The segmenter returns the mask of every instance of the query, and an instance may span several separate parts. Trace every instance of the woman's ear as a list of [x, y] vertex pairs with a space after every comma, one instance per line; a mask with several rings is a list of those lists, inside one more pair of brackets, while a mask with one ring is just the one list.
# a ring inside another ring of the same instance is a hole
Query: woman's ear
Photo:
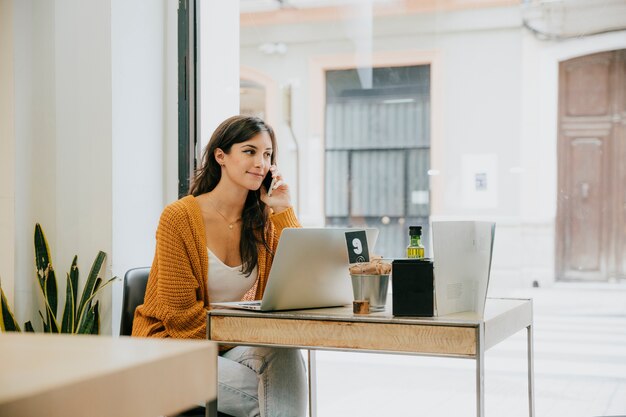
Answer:
[[217, 162], [220, 166], [224, 166], [224, 156], [225, 154], [223, 150], [219, 148], [216, 148], [214, 151], [214, 157]]

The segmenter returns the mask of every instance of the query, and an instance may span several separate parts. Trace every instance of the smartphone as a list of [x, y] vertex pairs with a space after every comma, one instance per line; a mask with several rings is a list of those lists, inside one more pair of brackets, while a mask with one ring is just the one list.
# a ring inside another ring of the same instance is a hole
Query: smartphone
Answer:
[[272, 178], [272, 172], [268, 170], [268, 173], [264, 179], [262, 183], [265, 188], [267, 192], [268, 197], [271, 196], [273, 190], [272, 189], [276, 181], [275, 178]]

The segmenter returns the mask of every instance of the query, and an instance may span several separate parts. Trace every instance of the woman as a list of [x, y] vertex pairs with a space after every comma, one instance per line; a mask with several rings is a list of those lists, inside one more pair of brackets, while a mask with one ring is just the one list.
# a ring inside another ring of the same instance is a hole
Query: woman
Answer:
[[[300, 227], [291, 205], [289, 189], [276, 168], [276, 143], [273, 130], [257, 117], [235, 116], [226, 120], [217, 128], [203, 154], [202, 165], [197, 171], [189, 195], [165, 208], [156, 233], [157, 245], [143, 304], [136, 309], [132, 336], [190, 338], [206, 338], [206, 313], [210, 302], [261, 299], [280, 234], [284, 227]], [[218, 359], [218, 411], [235, 416], [290, 417], [306, 415], [306, 384], [304, 364], [299, 350], [240, 346], [221, 353]], [[270, 194], [261, 183], [269, 173], [275, 181]]]

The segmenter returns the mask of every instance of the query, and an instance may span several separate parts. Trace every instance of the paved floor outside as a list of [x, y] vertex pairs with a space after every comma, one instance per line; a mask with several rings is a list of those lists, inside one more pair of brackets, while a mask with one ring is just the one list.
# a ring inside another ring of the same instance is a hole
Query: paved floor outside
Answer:
[[[490, 296], [533, 298], [535, 330], [535, 392], [537, 417], [555, 417], [626, 416], [626, 285], [559, 285], [551, 288], [534, 288], [491, 291]], [[439, 416], [475, 416], [475, 362], [471, 360], [337, 352], [318, 352], [318, 417]], [[507, 417], [528, 416], [526, 361], [526, 335], [524, 330], [486, 352], [485, 367], [486, 417]]]

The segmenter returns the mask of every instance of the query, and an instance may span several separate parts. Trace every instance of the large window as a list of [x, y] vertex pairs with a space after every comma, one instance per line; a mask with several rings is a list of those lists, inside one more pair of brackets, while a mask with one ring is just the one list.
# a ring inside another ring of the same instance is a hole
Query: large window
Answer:
[[[409, 225], [423, 225], [426, 256], [438, 257], [432, 250], [432, 224], [437, 221], [488, 221], [496, 223], [488, 296], [534, 297], [537, 392], [537, 415], [585, 416], [623, 414], [623, 404], [614, 395], [624, 383], [623, 369], [604, 365], [618, 344], [612, 335], [623, 327], [626, 262], [626, 162], [624, 95], [626, 34], [626, 2], [613, 0], [491, 0], [437, 0], [275, 1], [241, 0], [240, 57], [241, 70], [263, 80], [266, 116], [277, 131], [279, 164], [295, 195], [299, 195], [298, 216], [305, 227], [337, 226], [376, 227], [381, 231], [374, 252], [390, 258], [404, 257]], [[474, 406], [471, 391], [444, 383], [437, 389], [437, 378], [453, 370], [425, 360], [413, 368], [411, 378], [426, 375], [429, 387], [418, 394], [402, 372], [417, 362], [364, 355], [359, 359], [324, 353], [326, 366], [320, 379], [320, 413], [326, 416], [355, 415], [463, 415]], [[528, 416], [523, 396], [509, 395], [525, 383], [520, 368], [526, 358], [511, 344], [491, 354], [488, 383], [500, 388], [499, 400], [488, 402], [488, 415]], [[242, 104], [254, 102], [252, 91], [242, 88]], [[358, 393], [343, 388], [364, 380]], [[626, 363], [621, 353], [611, 363]]]
[[325, 179], [325, 216], [327, 224], [335, 226], [369, 226], [381, 229], [376, 251], [386, 257], [403, 257], [407, 239], [406, 232], [408, 225], [422, 225], [428, 236], [429, 196], [428, 172], [430, 164], [430, 67], [420, 66], [326, 71]]

